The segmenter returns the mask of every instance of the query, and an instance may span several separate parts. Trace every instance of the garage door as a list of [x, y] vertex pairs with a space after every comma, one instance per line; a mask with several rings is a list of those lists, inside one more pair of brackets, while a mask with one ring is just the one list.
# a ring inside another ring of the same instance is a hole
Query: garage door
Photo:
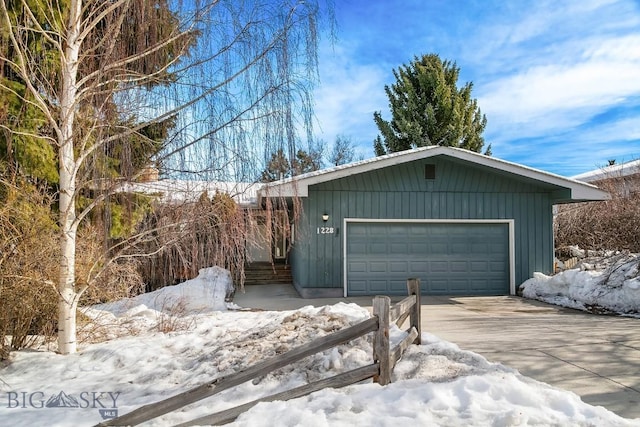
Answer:
[[507, 223], [372, 223], [350, 222], [347, 226], [346, 262], [348, 295], [373, 295], [378, 294], [405, 295], [407, 278], [421, 278], [422, 294], [441, 295], [494, 295], [509, 294], [509, 228]]

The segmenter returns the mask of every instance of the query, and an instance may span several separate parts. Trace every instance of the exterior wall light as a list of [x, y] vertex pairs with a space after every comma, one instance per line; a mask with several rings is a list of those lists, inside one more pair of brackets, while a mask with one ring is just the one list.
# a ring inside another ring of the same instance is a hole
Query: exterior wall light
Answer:
[[329, 214], [325, 213], [322, 215], [322, 219], [325, 223], [326, 222], [329, 220]]

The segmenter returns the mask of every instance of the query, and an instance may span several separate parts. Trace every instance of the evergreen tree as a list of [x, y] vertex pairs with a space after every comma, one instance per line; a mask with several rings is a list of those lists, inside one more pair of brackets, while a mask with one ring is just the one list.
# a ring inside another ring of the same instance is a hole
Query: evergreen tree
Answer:
[[282, 149], [278, 149], [274, 154], [273, 152], [269, 161], [268, 161], [265, 169], [262, 173], [260, 179], [263, 182], [271, 182], [286, 178], [291, 176], [291, 169], [290, 164]]
[[[11, 42], [8, 31], [0, 27], [0, 161], [7, 166], [3, 173], [13, 176], [19, 174], [56, 184], [58, 179], [56, 155], [50, 140], [45, 135], [51, 135], [46, 116], [36, 107], [34, 97], [27, 89], [25, 79], [13, 68], [12, 63], [19, 60], [18, 53]], [[24, 41], [31, 59], [36, 62], [44, 74], [50, 76], [55, 75], [55, 58], [59, 55], [47, 38], [37, 34], [29, 34]], [[41, 23], [47, 6], [44, 0], [30, 0], [29, 4], [30, 14]], [[24, 15], [27, 7], [24, 3], [17, 1], [7, 2], [7, 14], [13, 17]]]
[[307, 151], [299, 149], [296, 153], [296, 157], [292, 162], [293, 175], [298, 175], [319, 170], [323, 167], [323, 159], [322, 161], [323, 152], [321, 146], [312, 147]]
[[472, 83], [468, 82], [459, 89], [457, 85], [460, 68], [448, 60], [442, 61], [436, 53], [417, 57], [408, 65], [404, 65], [393, 71], [396, 81], [392, 86], [384, 86], [389, 102], [392, 117], [390, 121], [384, 120], [380, 112], [374, 112], [374, 119], [382, 136], [378, 136], [374, 142], [376, 155], [401, 151], [417, 147], [434, 145], [458, 147], [478, 152], [482, 149], [484, 142], [482, 134], [486, 125], [486, 117], [481, 113], [476, 100], [471, 98]]
[[383, 141], [380, 135], [377, 135], [375, 139], [374, 140], [374, 152], [376, 156], [381, 156], [387, 154]]
[[336, 166], [349, 163], [355, 160], [355, 150], [351, 139], [342, 135], [338, 135], [333, 146], [329, 159], [329, 162], [334, 166]]
[[285, 154], [283, 149], [279, 149], [274, 153], [272, 153], [270, 158], [260, 176], [260, 182], [271, 182], [290, 177], [318, 170], [324, 166], [322, 161], [323, 153], [321, 145], [310, 146], [309, 151], [298, 149], [295, 156], [290, 162]]
[[[53, 186], [58, 182], [58, 160], [55, 148], [55, 135], [41, 109], [37, 107], [33, 94], [28, 91], [26, 84], [16, 67], [21, 60], [10, 38], [10, 34], [0, 31], [0, 161], [7, 165], [6, 173], [15, 173], [45, 181]], [[120, 24], [116, 13], [107, 14], [87, 36], [87, 43], [95, 48], [90, 60], [81, 62], [79, 72], [83, 75], [97, 74], [102, 66], [98, 58], [114, 52], [113, 61], [128, 57], [146, 49], [177, 29], [179, 22], [175, 13], [170, 10], [166, 0], [144, 0], [137, 2]], [[131, 177], [150, 161], [151, 157], [159, 151], [161, 142], [175, 124], [175, 117], [170, 117], [164, 121], [144, 126], [137, 132], [109, 141], [93, 152], [90, 163], [92, 179], [103, 179], [107, 177]], [[140, 121], [130, 111], [127, 118], [122, 117], [111, 90], [104, 88], [80, 106], [80, 114], [93, 121], [98, 112], [102, 128], [122, 129], [135, 127]], [[40, 84], [55, 86], [61, 84], [59, 53], [49, 37], [38, 31], [25, 31], [22, 35], [30, 56], [27, 60], [36, 62], [48, 79]], [[51, 4], [42, 0], [31, 0], [27, 2], [6, 2], [7, 16], [19, 22], [33, 16], [41, 26], [55, 27], [68, 11], [70, 0], [58, 0], [52, 5], [62, 13], [58, 16], [49, 12]], [[173, 59], [178, 52], [175, 41], [144, 56], [140, 61], [130, 62], [126, 66], [131, 73], [155, 74], [155, 78], [146, 83], [148, 88], [171, 81], [173, 77], [165, 68], [165, 64]], [[121, 36], [115, 39], [112, 45], [103, 44], [104, 35], [114, 25], [119, 25]], [[115, 88], [118, 84], [113, 80], [109, 85]]]

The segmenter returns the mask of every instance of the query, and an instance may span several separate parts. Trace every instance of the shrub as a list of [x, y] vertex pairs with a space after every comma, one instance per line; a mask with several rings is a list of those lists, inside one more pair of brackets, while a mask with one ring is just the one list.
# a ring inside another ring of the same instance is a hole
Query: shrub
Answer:
[[86, 288], [80, 299], [80, 305], [87, 305], [103, 303], [139, 294], [144, 291], [144, 284], [139, 269], [140, 261], [136, 258], [124, 257], [113, 260], [108, 253], [105, 253], [103, 234], [99, 232], [92, 226], [86, 226], [78, 232], [76, 267], [76, 285], [79, 289]]
[[640, 193], [633, 193], [626, 195], [622, 195], [612, 190], [612, 199], [605, 201], [574, 204], [560, 206], [555, 219], [554, 228], [556, 248], [560, 249], [572, 245], [577, 245], [584, 249], [597, 250], [615, 250], [628, 251], [636, 253], [640, 252]]
[[142, 259], [142, 273], [149, 291], [196, 277], [200, 269], [212, 266], [218, 266], [229, 269], [236, 279], [242, 278], [246, 259], [246, 243], [250, 236], [250, 222], [246, 214], [229, 195], [218, 193], [211, 197], [205, 191], [197, 201], [175, 205], [158, 203], [145, 222], [143, 226], [153, 238], [149, 238], [137, 249], [138, 253], [149, 254]]
[[[55, 220], [55, 213], [52, 209], [53, 199], [46, 189], [23, 180], [12, 183], [0, 180], [0, 360], [7, 358], [10, 350], [28, 348], [55, 338], [57, 326], [57, 307], [58, 295], [56, 288], [59, 260], [59, 237]], [[81, 298], [81, 305], [105, 302], [139, 293], [144, 288], [138, 269], [138, 262], [133, 259], [125, 258], [116, 262], [110, 262], [106, 256], [103, 241], [93, 227], [88, 226], [79, 230], [77, 242], [76, 273], [76, 285], [78, 289], [87, 288]]]
[[17, 349], [32, 346], [40, 336], [50, 337], [55, 333], [57, 314], [57, 293], [55, 288], [56, 252], [58, 245], [55, 222], [52, 216], [50, 207], [52, 201], [44, 189], [39, 188], [27, 182], [10, 183], [0, 182], [1, 189], [0, 218], [0, 341], [1, 347], [0, 358], [6, 358], [10, 349]]

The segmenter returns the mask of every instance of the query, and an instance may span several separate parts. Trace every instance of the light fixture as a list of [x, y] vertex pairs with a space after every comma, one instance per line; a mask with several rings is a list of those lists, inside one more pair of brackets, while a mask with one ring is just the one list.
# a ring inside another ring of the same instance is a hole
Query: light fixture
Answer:
[[329, 214], [325, 213], [322, 215], [322, 219], [325, 223], [326, 222], [329, 220]]

